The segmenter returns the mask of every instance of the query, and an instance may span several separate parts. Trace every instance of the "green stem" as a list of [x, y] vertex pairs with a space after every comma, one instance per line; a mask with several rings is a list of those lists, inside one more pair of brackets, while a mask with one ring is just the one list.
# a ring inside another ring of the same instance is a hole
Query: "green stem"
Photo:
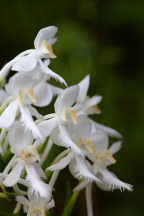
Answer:
[[8, 198], [6, 194], [1, 192], [0, 193], [0, 198]]
[[77, 192], [74, 192], [70, 199], [68, 203], [64, 209], [64, 210], [61, 216], [69, 216], [71, 214], [76, 202], [80, 191], [75, 191]]
[[53, 145], [53, 141], [52, 143], [51, 139], [49, 139], [46, 145], [46, 147], [43, 152], [41, 156], [41, 161], [38, 163], [42, 166], [45, 160], [48, 156], [48, 155], [50, 152]]

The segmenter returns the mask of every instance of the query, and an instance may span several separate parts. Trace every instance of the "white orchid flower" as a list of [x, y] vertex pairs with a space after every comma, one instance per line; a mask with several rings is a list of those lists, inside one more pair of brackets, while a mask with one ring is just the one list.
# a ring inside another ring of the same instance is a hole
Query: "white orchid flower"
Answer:
[[17, 115], [20, 114], [21, 120], [24, 124], [26, 128], [32, 131], [34, 138], [38, 138], [36, 137], [42, 138], [42, 136], [36, 125], [33, 120], [32, 116], [36, 116], [38, 118], [42, 118], [42, 117], [32, 105], [35, 105], [40, 107], [45, 106], [47, 106], [51, 101], [53, 97], [56, 93], [56, 91], [58, 92], [57, 88], [54, 87], [50, 85], [43, 80], [38, 83], [37, 79], [31, 78], [31, 75], [23, 73], [18, 73], [16, 74], [10, 78], [9, 83], [5, 86], [6, 90], [6, 91], [13, 99], [13, 100], [6, 108], [3, 112], [0, 117], [0, 127], [3, 128], [9, 128], [14, 122]]
[[23, 206], [27, 213], [27, 216], [46, 216], [47, 211], [56, 206], [55, 205], [55, 204], [53, 199], [49, 200], [51, 199], [47, 199], [40, 197], [36, 197], [32, 194], [29, 191], [28, 194], [28, 200], [26, 197], [22, 196], [17, 196], [16, 198], [18, 203], [24, 204], [23, 205]]
[[[49, 170], [53, 171], [60, 170], [64, 169], [68, 164], [69, 166], [70, 171], [75, 178], [80, 180], [81, 179], [86, 179], [89, 181], [99, 181], [99, 179], [98, 178], [94, 176], [91, 165], [90, 164], [85, 158], [80, 155], [76, 154], [72, 149], [69, 149], [69, 151], [67, 155], [62, 158], [59, 162], [47, 168]], [[70, 138], [77, 147], [81, 148], [83, 155], [85, 154], [83, 149], [82, 146], [86, 144], [89, 148], [90, 143], [88, 138], [89, 138], [91, 131], [91, 123], [89, 119], [84, 115], [80, 115], [79, 117], [78, 115], [78, 124], [74, 125], [72, 122], [67, 125], [67, 131]], [[64, 146], [66, 145], [64, 141], [63, 142], [63, 138], [60, 134], [60, 131], [54, 131], [51, 136], [52, 141], [58, 145]]]
[[55, 113], [51, 119], [43, 121], [37, 125], [41, 133], [45, 138], [53, 133], [56, 137], [58, 133], [59, 135], [59, 136], [63, 141], [63, 143], [61, 145], [72, 148], [76, 153], [81, 154], [82, 154], [82, 152], [78, 146], [72, 141], [67, 131], [67, 127], [66, 126], [71, 122], [73, 122], [74, 125], [78, 125], [77, 112], [79, 109], [79, 108], [75, 103], [78, 95], [79, 89], [80, 88], [76, 85], [68, 88], [64, 90], [63, 91], [58, 97], [54, 105], [55, 109]]
[[[64, 79], [60, 76], [47, 67], [50, 63], [50, 58], [56, 58], [56, 57], [53, 52], [52, 47], [52, 46], [56, 41], [55, 34], [56, 34], [58, 30], [57, 27], [53, 26], [49, 26], [40, 30], [37, 35], [34, 42], [35, 49], [26, 50], [15, 58], [10, 62], [3, 67], [5, 68], [2, 69], [0, 74], [1, 80], [7, 75], [10, 70], [10, 69], [15, 71], [22, 72], [26, 72], [33, 73], [33, 70], [36, 74], [36, 70], [43, 74], [48, 74], [50, 78], [51, 77], [57, 80], [66, 85], [66, 83]], [[48, 61], [42, 60], [43, 59], [48, 59]]]
[[[115, 143], [109, 148], [108, 149], [109, 142], [107, 134], [102, 131], [99, 130], [99, 131], [90, 137], [93, 147], [93, 152], [87, 152], [87, 156], [91, 161], [93, 164], [93, 171], [96, 177], [100, 179], [100, 181], [96, 183], [101, 189], [106, 190], [120, 189], [121, 190], [127, 189], [128, 190], [132, 190], [132, 186], [119, 180], [114, 174], [109, 171], [108, 172], [107, 166], [108, 166], [117, 162], [113, 156], [121, 147], [121, 142], [119, 141]], [[89, 183], [85, 181], [83, 182], [75, 188], [75, 190], [79, 190], [85, 187]]]
[[9, 136], [9, 142], [11, 147], [11, 151], [16, 157], [12, 165], [12, 169], [3, 182], [4, 186], [11, 187], [18, 183], [19, 179], [22, 174], [24, 170], [26, 170], [27, 176], [26, 178], [30, 186], [29, 190], [37, 196], [38, 195], [42, 197], [49, 197], [51, 192], [51, 188], [41, 180], [41, 177], [44, 178], [46, 177], [44, 173], [41, 168], [41, 167], [35, 162], [40, 160], [39, 154], [38, 154], [37, 150], [33, 144], [32, 146], [33, 140], [33, 138], [31, 132], [25, 130], [25, 128], [20, 121], [16, 121], [12, 127], [13, 128], [10, 128], [8, 136]]

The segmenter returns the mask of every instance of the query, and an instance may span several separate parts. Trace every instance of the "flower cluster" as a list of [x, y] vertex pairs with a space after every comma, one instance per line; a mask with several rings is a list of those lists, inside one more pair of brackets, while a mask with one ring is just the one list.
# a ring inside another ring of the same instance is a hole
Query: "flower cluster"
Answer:
[[[90, 79], [89, 75], [76, 85], [68, 87], [64, 79], [49, 68], [50, 60], [56, 58], [55, 54], [53, 53], [52, 46], [56, 41], [55, 35], [58, 29], [54, 26], [50, 26], [40, 30], [35, 39], [34, 44], [35, 49], [26, 50], [17, 56], [3, 67], [0, 73], [1, 88], [0, 91], [0, 126], [1, 130], [0, 137], [0, 153], [3, 159], [7, 153], [11, 158], [2, 173], [0, 173], [0, 183], [5, 187], [12, 187], [16, 193], [17, 207], [16, 205], [15, 212], [19, 210], [22, 205], [24, 210], [28, 216], [45, 215], [47, 210], [55, 206], [52, 194], [53, 188], [58, 177], [59, 172], [69, 165], [69, 172], [80, 182], [74, 189], [74, 191], [86, 189], [87, 212], [89, 216], [93, 214], [91, 206], [91, 186], [94, 181], [103, 190], [123, 189], [131, 190], [132, 186], [121, 181], [111, 172], [106, 168], [110, 165], [116, 163], [114, 155], [121, 148], [121, 141], [118, 141], [109, 146], [109, 137], [111, 136], [120, 139], [121, 135], [113, 129], [102, 125], [91, 119], [89, 115], [101, 113], [98, 104], [103, 97], [97, 95], [90, 97], [87, 95]], [[49, 153], [53, 145], [62, 146], [64, 150], [57, 156], [52, 164], [45, 170], [42, 169], [45, 160], [48, 160]], [[49, 113], [44, 116], [39, 113], [36, 107], [47, 107], [52, 101], [55, 96], [57, 97], [54, 104], [54, 113]], [[57, 87], [49, 83], [50, 78], [53, 78], [66, 86], [65, 89]], [[47, 179], [46, 173], [48, 170], [52, 172], [51, 178]], [[7, 75], [13, 71], [13, 75], [9, 78]]]

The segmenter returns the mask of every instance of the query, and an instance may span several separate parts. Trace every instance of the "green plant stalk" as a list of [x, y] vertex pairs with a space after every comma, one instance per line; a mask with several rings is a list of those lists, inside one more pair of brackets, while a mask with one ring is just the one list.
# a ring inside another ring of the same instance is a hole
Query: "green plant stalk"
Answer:
[[74, 192], [69, 201], [64, 209], [64, 210], [61, 216], [69, 216], [71, 214], [76, 202], [80, 191], [75, 191], [77, 192]]

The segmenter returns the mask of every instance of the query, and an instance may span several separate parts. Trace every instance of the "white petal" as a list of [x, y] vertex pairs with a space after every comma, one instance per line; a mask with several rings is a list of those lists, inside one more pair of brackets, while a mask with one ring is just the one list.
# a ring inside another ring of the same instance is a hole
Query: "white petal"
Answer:
[[53, 199], [46, 205], [46, 209], [48, 210], [54, 207], [55, 207], [55, 203]]
[[29, 165], [26, 166], [27, 175], [27, 179], [30, 185], [30, 193], [34, 193], [36, 197], [37, 195], [37, 197], [40, 196], [46, 198], [52, 197], [51, 196], [51, 189], [49, 185], [44, 183], [40, 178], [38, 175], [38, 174], [35, 169], [34, 166], [33, 166], [29, 164]]
[[44, 137], [48, 137], [52, 132], [55, 127], [56, 127], [57, 123], [57, 118], [51, 118], [51, 119], [40, 122], [37, 126], [39, 130], [43, 136]]
[[21, 59], [21, 57], [17, 57], [15, 58], [6, 64], [4, 66], [1, 70], [0, 73], [0, 79], [2, 79], [7, 76], [7, 75], [10, 71], [11, 68], [15, 62]]
[[40, 166], [39, 164], [35, 163], [33, 163], [33, 165], [38, 174], [39, 177], [46, 178], [46, 176], [44, 172]]
[[116, 130], [106, 126], [100, 124], [96, 122], [92, 121], [93, 125], [96, 129], [102, 130], [108, 134], [110, 136], [120, 138], [122, 137], [121, 134], [116, 131]]
[[25, 56], [21, 57], [21, 59], [16, 62], [12, 67], [12, 70], [20, 72], [28, 72], [32, 70], [36, 67], [37, 63], [37, 59], [36, 54], [34, 51], [33, 53], [31, 53]]
[[64, 89], [54, 86], [50, 84], [48, 84], [50, 87], [52, 91], [54, 96], [56, 96], [60, 94], [64, 91]]
[[21, 121], [24, 123], [25, 127], [25, 128], [29, 129], [32, 133], [34, 138], [38, 138], [42, 139], [43, 138], [40, 132], [33, 119], [32, 118], [32, 117], [28, 108], [26, 107], [28, 106], [22, 106], [20, 107], [21, 115]]
[[91, 131], [91, 129], [92, 125], [90, 120], [84, 115], [79, 115], [77, 119], [78, 119], [78, 124], [69, 123], [68, 127], [69, 131], [69, 134], [74, 134], [75, 138], [76, 136], [78, 141], [78, 138], [86, 139], [89, 138]]
[[8, 94], [2, 89], [0, 89], [0, 104], [1, 106], [8, 97]]
[[4, 185], [8, 187], [11, 187], [17, 183], [20, 177], [22, 171], [24, 167], [23, 166], [21, 162], [20, 160], [8, 175], [4, 181], [3, 182]]
[[93, 173], [92, 174], [92, 170], [91, 166], [88, 161], [87, 161], [81, 157], [76, 157], [76, 159], [73, 159], [70, 164], [69, 167], [70, 171], [75, 178], [79, 180], [84, 179], [88, 180], [89, 181], [99, 181], [99, 179], [95, 177]]
[[94, 135], [93, 134], [91, 138], [92, 140], [96, 151], [103, 151], [107, 149], [108, 148], [109, 140], [108, 135], [102, 131], [99, 130], [95, 132]]
[[30, 105], [27, 105], [28, 108], [31, 115], [39, 119], [43, 119], [43, 117], [35, 108]]
[[9, 83], [5, 86], [6, 90], [9, 94], [15, 96], [16, 98], [19, 90], [24, 90], [28, 88], [33, 88], [33, 87], [36, 83], [36, 82], [33, 78], [32, 80], [32, 76], [30, 74], [26, 73], [17, 73], [9, 79]]
[[100, 172], [102, 175], [101, 181], [97, 183], [100, 188], [104, 190], [109, 190], [120, 189], [122, 191], [126, 189], [130, 191], [132, 190], [132, 186], [129, 184], [125, 183], [121, 181], [111, 172], [106, 169], [101, 169]]
[[84, 110], [87, 115], [98, 113], [100, 113], [95, 109], [92, 107], [96, 105], [102, 100], [102, 97], [100, 96], [94, 96], [86, 100], [85, 104], [84, 105]]
[[[35, 48], [39, 48], [41, 45], [42, 41], [50, 41], [48, 40], [53, 39], [58, 30], [58, 28], [54, 26], [50, 26], [45, 28], [44, 28], [39, 31], [34, 41], [34, 44]], [[53, 45], [51, 44], [53, 43], [49, 44], [49, 45]]]
[[88, 107], [93, 106], [98, 104], [102, 99], [102, 96], [97, 95], [92, 97], [88, 99], [87, 98], [86, 105]]
[[82, 181], [82, 182], [77, 185], [79, 186], [76, 186], [73, 190], [74, 192], [77, 191], [81, 190], [85, 188], [89, 182], [88, 180], [86, 180]]
[[30, 203], [28, 199], [26, 197], [22, 196], [17, 196], [16, 198], [17, 202], [18, 202], [29, 207]]
[[55, 79], [55, 80], [60, 82], [61, 83], [65, 84], [67, 87], [67, 85], [64, 79], [60, 76], [47, 67], [40, 59], [39, 61], [41, 68], [42, 71], [47, 74], [51, 77]]
[[50, 84], [48, 84], [44, 82], [40, 82], [39, 84], [35, 86], [33, 90], [34, 92], [35, 97], [37, 101], [36, 106], [43, 107], [49, 105], [53, 98], [53, 94], [51, 89], [49, 85]]
[[1, 115], [0, 118], [0, 128], [6, 128], [10, 127], [13, 123], [15, 119], [18, 109], [18, 105], [17, 100], [12, 102], [11, 102]]
[[78, 85], [76, 85], [65, 89], [62, 93], [63, 94], [60, 94], [56, 101], [54, 106], [55, 108], [56, 113], [61, 116], [62, 113], [65, 106], [70, 107], [73, 105], [76, 100], [78, 95], [79, 89]]
[[71, 161], [74, 156], [74, 153], [72, 152], [70, 153], [64, 157], [57, 163], [53, 165], [48, 167], [47, 170], [55, 171], [56, 170], [61, 170], [65, 168]]
[[11, 146], [11, 152], [18, 155], [21, 153], [21, 150], [30, 145], [32, 145], [33, 139], [32, 134], [28, 131], [27, 131], [20, 121], [16, 121], [12, 127], [10, 129], [8, 134], [9, 140], [9, 142]]
[[83, 153], [79, 147], [72, 141], [67, 132], [65, 127], [63, 125], [59, 125], [60, 135], [59, 135], [61, 139], [65, 145], [65, 146], [69, 147], [73, 149], [75, 153], [82, 155], [83, 155]]
[[90, 81], [90, 77], [88, 74], [79, 84], [79, 92], [77, 100], [78, 104], [79, 102], [83, 102], [85, 99], [87, 95], [88, 90]]
[[120, 141], [116, 142], [109, 148], [109, 150], [112, 155], [118, 152], [120, 149], [122, 145], [122, 142]]

